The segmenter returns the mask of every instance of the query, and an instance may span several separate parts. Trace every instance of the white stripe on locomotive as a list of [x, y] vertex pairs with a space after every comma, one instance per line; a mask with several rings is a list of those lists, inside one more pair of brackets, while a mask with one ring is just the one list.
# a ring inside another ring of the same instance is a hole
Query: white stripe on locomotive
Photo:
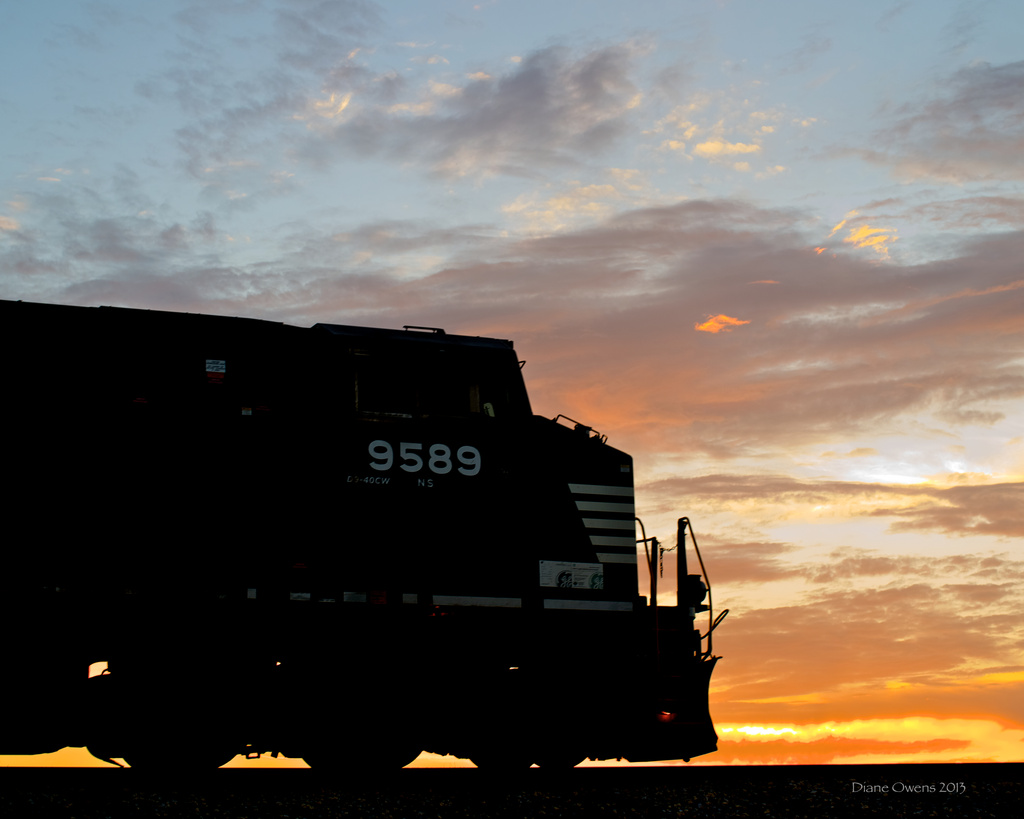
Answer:
[[626, 564], [637, 564], [637, 556], [635, 552], [631, 554], [599, 552], [597, 555], [598, 560], [603, 564], [611, 563]]
[[570, 491], [574, 494], [597, 495], [633, 496], [634, 492], [632, 487], [615, 486], [584, 484], [569, 484]]
[[589, 529], [619, 529], [635, 531], [635, 520], [608, 519], [583, 518], [584, 525]]
[[548, 599], [544, 601], [544, 609], [611, 611], [633, 611], [633, 606], [632, 602], [609, 601], [598, 601], [590, 600], [584, 601], [552, 599]]
[[623, 503], [596, 501], [586, 501], [576, 500], [575, 504], [578, 510], [582, 512], [607, 512], [630, 516], [631, 520], [635, 515], [634, 503]]

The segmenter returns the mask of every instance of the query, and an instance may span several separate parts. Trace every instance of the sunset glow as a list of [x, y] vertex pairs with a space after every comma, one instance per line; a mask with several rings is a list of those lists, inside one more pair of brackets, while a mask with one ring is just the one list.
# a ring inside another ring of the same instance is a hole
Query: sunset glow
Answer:
[[[514, 340], [536, 414], [572, 416], [633, 457], [637, 512], [649, 534], [673, 545], [678, 516], [691, 518], [712, 587], [715, 612], [730, 611], [715, 634], [711, 706], [721, 749], [690, 765], [1024, 760], [1024, 136], [1024, 5], [1004, 0], [981, 4], [869, 0], [855, 7], [794, 7], [743, 0], [693, 4], [317, 3], [303, 1], [110, 3], [7, 3], [0, 48], [19, 76], [0, 92], [5, 149], [0, 155], [0, 298], [242, 316], [308, 327], [319, 322], [395, 328], [411, 325]], [[105, 765], [78, 748], [51, 755], [0, 758], [0, 765]], [[657, 591], [663, 604], [676, 600], [674, 552]], [[232, 766], [304, 766], [300, 760], [236, 760]], [[425, 754], [417, 767], [469, 764]], [[641, 549], [639, 594], [650, 593]]]
[[841, 764], [950, 762], [990, 761], [1014, 754], [1015, 745], [1024, 741], [1024, 730], [1007, 727], [993, 720], [973, 719], [938, 719], [927, 716], [897, 719], [876, 719], [831, 723], [765, 727], [720, 725], [720, 750], [716, 762], [722, 764], [811, 764], [826, 762]]

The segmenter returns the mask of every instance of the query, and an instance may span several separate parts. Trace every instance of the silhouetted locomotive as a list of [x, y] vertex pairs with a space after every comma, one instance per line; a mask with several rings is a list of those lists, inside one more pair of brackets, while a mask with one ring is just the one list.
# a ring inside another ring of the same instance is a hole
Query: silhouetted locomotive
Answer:
[[1, 301], [7, 526], [0, 583], [5, 672], [0, 683], [0, 754], [35, 754], [84, 745], [99, 759], [123, 758], [133, 767], [186, 769], [219, 766], [238, 754], [301, 757], [314, 768], [366, 770], [407, 765], [423, 750], [471, 759], [481, 767], [572, 766], [585, 759], [686, 760], [717, 749], [707, 690], [715, 662], [708, 635], [694, 629], [694, 613], [707, 610], [705, 583], [681, 562], [679, 606], [652, 606], [639, 595], [632, 461], [587, 426], [533, 415], [512, 343], [413, 326], [397, 331], [325, 324], [304, 328], [258, 320], [104, 307], [90, 308]]

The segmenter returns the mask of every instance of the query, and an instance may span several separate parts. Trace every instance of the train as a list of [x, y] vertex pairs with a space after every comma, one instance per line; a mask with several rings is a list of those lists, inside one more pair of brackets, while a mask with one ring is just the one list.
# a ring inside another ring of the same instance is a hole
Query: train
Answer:
[[[239, 755], [302, 758], [311, 768], [348, 773], [400, 768], [425, 751], [464, 758], [485, 769], [568, 768], [590, 760], [685, 760], [717, 750], [709, 708], [713, 631], [725, 614], [713, 615], [707, 573], [686, 568], [688, 519], [680, 518], [677, 599], [672, 606], [657, 601], [659, 540], [637, 535], [632, 459], [585, 423], [533, 414], [513, 342], [413, 325], [397, 330], [320, 323], [306, 328], [259, 319], [151, 310], [0, 301], [7, 524], [0, 582], [5, 672], [0, 677], [0, 754], [29, 755], [83, 747], [99, 760], [151, 770], [195, 771], [219, 767]], [[640, 574], [651, 577], [649, 595], [641, 596]]]

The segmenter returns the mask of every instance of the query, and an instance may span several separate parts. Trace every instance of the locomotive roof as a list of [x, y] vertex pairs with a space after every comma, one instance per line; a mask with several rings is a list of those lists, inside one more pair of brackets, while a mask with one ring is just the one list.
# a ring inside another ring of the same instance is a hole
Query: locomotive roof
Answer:
[[400, 341], [405, 340], [414, 340], [418, 342], [432, 342], [438, 344], [510, 349], [513, 345], [511, 341], [477, 336], [452, 335], [439, 328], [410, 327], [399, 330], [319, 323], [312, 328], [328, 332], [333, 335], [354, 337], [384, 339]]
[[15, 305], [23, 305], [25, 310], [60, 324], [66, 324], [76, 316], [83, 316], [85, 311], [97, 311], [96, 315], [108, 314], [134, 319], [150, 317], [156, 320], [175, 320], [243, 324], [250, 326], [283, 326], [301, 330], [306, 329], [354, 339], [362, 338], [385, 342], [414, 341], [418, 343], [496, 349], [513, 349], [512, 341], [476, 336], [452, 335], [439, 328], [431, 328], [409, 325], [402, 329], [389, 329], [325, 323], [317, 323], [309, 329], [271, 320], [211, 314], [106, 306], [94, 307], [63, 305], [7, 300], [0, 300], [0, 305], [8, 309], [19, 310]]

